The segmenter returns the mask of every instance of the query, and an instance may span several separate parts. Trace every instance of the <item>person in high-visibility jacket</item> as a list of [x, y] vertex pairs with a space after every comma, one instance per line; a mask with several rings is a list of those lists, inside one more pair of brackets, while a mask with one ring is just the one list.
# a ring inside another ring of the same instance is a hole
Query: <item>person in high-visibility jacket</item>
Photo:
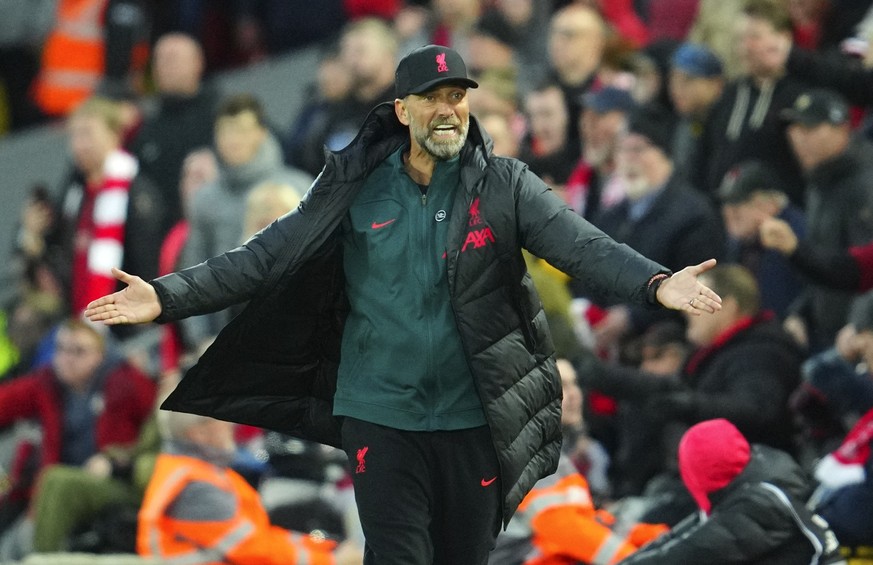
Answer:
[[159, 412], [159, 418], [162, 434], [169, 439], [158, 459], [138, 516], [137, 552], [142, 556], [195, 565], [335, 565], [333, 551], [336, 546], [335, 542], [312, 535], [294, 533], [272, 525], [256, 491], [238, 474], [227, 466], [234, 453], [232, 424], [200, 416], [173, 412]]
[[576, 473], [559, 479], [552, 485], [534, 489], [523, 502], [521, 506], [531, 505], [535, 510], [531, 518], [532, 542], [537, 551], [526, 561], [524, 565], [574, 565], [580, 563], [595, 565], [611, 565], [634, 553], [640, 547], [670, 529], [665, 524], [635, 524], [625, 532], [614, 528], [615, 518], [603, 509], [596, 510], [591, 499], [586, 479], [580, 474]]
[[628, 528], [617, 526], [615, 518], [605, 510], [594, 507], [586, 479], [574, 469], [569, 460], [562, 456], [555, 474], [540, 480], [519, 506], [518, 513], [513, 521], [522, 521], [530, 533], [533, 548], [523, 565], [574, 565], [581, 564], [602, 565], [613, 564], [630, 555], [643, 545], [669, 530], [664, 524], [636, 524]]

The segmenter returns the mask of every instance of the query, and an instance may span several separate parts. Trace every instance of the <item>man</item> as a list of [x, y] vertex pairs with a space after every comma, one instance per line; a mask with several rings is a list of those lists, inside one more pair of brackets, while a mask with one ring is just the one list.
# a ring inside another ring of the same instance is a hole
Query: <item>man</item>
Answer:
[[728, 260], [743, 265], [755, 274], [761, 294], [762, 307], [772, 311], [782, 320], [788, 313], [788, 308], [804, 288], [803, 282], [780, 253], [763, 247], [759, 238], [760, 227], [769, 218], [777, 218], [787, 221], [800, 233], [805, 233], [806, 223], [803, 212], [791, 203], [786, 194], [778, 188], [779, 184], [772, 169], [760, 161], [752, 160], [741, 163], [729, 171], [722, 183], [718, 195], [722, 203], [722, 214], [729, 237]]
[[814, 245], [806, 240], [799, 240], [791, 225], [781, 219], [771, 218], [764, 221], [760, 227], [760, 237], [763, 246], [778, 251], [787, 257], [793, 267], [797, 268], [802, 274], [818, 284], [832, 289], [861, 292], [873, 289], [873, 243], [850, 247], [849, 249], [828, 249]]
[[792, 26], [787, 9], [781, 3], [768, 0], [749, 0], [744, 4], [743, 12], [737, 22], [736, 45], [745, 73], [727, 85], [722, 96], [711, 112], [711, 116], [702, 140], [701, 155], [705, 157], [706, 185], [699, 188], [713, 195], [729, 169], [741, 161], [752, 158], [761, 158], [774, 167], [790, 200], [801, 207], [804, 202], [800, 167], [789, 149], [785, 133], [785, 124], [780, 119], [779, 112], [792, 104], [802, 88], [801, 82], [785, 74], [784, 57], [776, 56], [790, 46]]
[[544, 83], [525, 95], [524, 108], [528, 124], [528, 134], [523, 144], [520, 159], [529, 165], [533, 172], [551, 186], [563, 186], [572, 170], [573, 160], [578, 153], [575, 144], [571, 143], [568, 137], [569, 125], [569, 114], [561, 89], [556, 83]]
[[592, 89], [596, 81], [607, 39], [607, 25], [596, 8], [584, 3], [572, 3], [554, 12], [551, 20], [548, 39], [548, 51], [550, 68], [550, 78], [556, 81], [561, 87], [569, 113], [568, 128], [568, 135], [572, 148], [578, 150], [579, 134], [577, 126], [581, 111], [581, 96]]
[[394, 30], [385, 22], [372, 17], [350, 22], [345, 28], [339, 41], [339, 59], [351, 81], [350, 91], [338, 100], [329, 101], [324, 119], [311, 123], [308, 130], [299, 134], [295, 145], [289, 148], [287, 156], [289, 162], [313, 175], [317, 175], [324, 165], [324, 147], [336, 152], [351, 142], [371, 108], [380, 102], [391, 101], [393, 94], [393, 72], [398, 51], [398, 40]]
[[804, 504], [809, 491], [809, 486], [801, 469], [788, 454], [760, 445], [750, 444], [737, 428], [725, 419], [711, 419], [693, 426], [683, 436], [677, 453], [683, 482], [694, 498], [699, 510], [669, 532], [621, 562], [622, 565], [670, 565], [679, 563], [766, 564], [846, 564], [839, 552], [839, 542], [825, 521], [808, 510]]
[[596, 508], [586, 477], [581, 474], [563, 454], [555, 473], [539, 481], [522, 502], [518, 512], [500, 537], [488, 563], [495, 565], [573, 565], [581, 563], [593, 563], [614, 564], [668, 530], [664, 524], [617, 524], [615, 517], [604, 509]]
[[42, 222], [23, 222], [19, 239], [21, 251], [30, 262], [48, 265], [57, 279], [57, 285], [66, 292], [66, 305], [70, 312], [78, 315], [90, 301], [117, 288], [117, 281], [110, 275], [110, 269], [121, 267], [157, 274], [161, 233], [158, 227], [164, 205], [154, 185], [140, 173], [136, 159], [121, 148], [122, 122], [118, 105], [106, 99], [94, 97], [81, 104], [70, 116], [66, 124], [73, 164], [69, 178], [63, 187], [55, 210], [46, 213]]
[[[793, 419], [789, 407], [789, 398], [800, 382], [800, 367], [803, 360], [802, 352], [772, 316], [760, 310], [760, 294], [753, 275], [740, 265], [727, 265], [707, 272], [702, 279], [723, 297], [723, 307], [716, 315], [707, 317], [703, 322], [697, 317], [687, 319], [686, 337], [696, 349], [685, 361], [680, 374], [680, 388], [652, 395], [646, 408], [663, 432], [668, 455], [674, 453], [679, 435], [690, 425], [709, 418], [725, 418], [738, 427], [747, 439], [791, 453], [796, 453]], [[673, 524], [684, 514], [682, 500], [686, 495], [677, 482], [675, 493], [677, 497], [660, 508], [656, 507], [645, 515], [648, 521], [662, 521]]]
[[160, 223], [160, 233], [165, 234], [182, 216], [182, 205], [178, 190], [183, 161], [192, 150], [210, 146], [212, 142], [212, 127], [217, 95], [213, 90], [203, 85], [204, 59], [201, 47], [192, 37], [179, 33], [168, 33], [158, 40], [153, 51], [152, 72], [158, 95], [157, 105], [152, 112], [147, 113], [139, 130], [131, 142], [130, 150], [138, 158], [143, 173], [153, 181], [162, 195], [167, 209]]
[[[229, 467], [235, 452], [233, 424], [201, 416], [172, 412], [159, 412], [159, 424], [165, 444], [157, 460], [138, 515], [137, 552], [144, 557], [161, 558], [168, 562], [213, 563], [257, 563], [265, 565], [335, 565], [332, 553], [335, 543], [315, 536], [290, 532], [270, 524], [267, 512], [261, 504], [258, 493], [237, 473]], [[351, 559], [336, 563], [354, 563]]]
[[588, 220], [593, 217], [602, 209], [606, 209], [620, 202], [624, 197], [624, 188], [620, 178], [616, 173], [616, 158], [618, 141], [627, 128], [628, 117], [635, 107], [634, 101], [629, 91], [610, 86], [583, 96], [583, 109], [578, 125], [582, 142], [582, 157], [577, 163], [566, 183], [565, 197], [571, 207]]
[[[788, 124], [788, 138], [806, 176], [807, 219], [807, 237], [811, 244], [829, 250], [843, 250], [873, 241], [873, 194], [869, 189], [869, 180], [873, 174], [873, 145], [861, 139], [853, 139], [848, 107], [842, 97], [830, 90], [812, 89], [799, 95], [791, 108], [786, 109], [782, 115]], [[814, 284], [807, 292], [797, 310], [803, 336], [813, 350], [819, 350], [833, 342], [838, 330], [845, 324], [852, 298], [850, 293], [830, 290]]]
[[714, 312], [719, 306], [719, 297], [697, 282], [696, 275], [715, 264], [711, 260], [665, 278], [667, 270], [609, 239], [563, 205], [520, 161], [491, 156], [488, 138], [469, 114], [466, 89], [477, 85], [467, 77], [463, 59], [452, 49], [430, 45], [411, 52], [396, 68], [396, 101], [375, 107], [353, 144], [340, 152], [327, 154], [327, 165], [299, 207], [237, 249], [192, 268], [149, 283], [120, 271], [129, 288], [93, 303], [88, 315], [111, 324], [169, 320], [253, 298], [221, 335], [164, 406], [247, 422], [345, 448], [350, 460], [356, 498], [367, 544], [365, 564], [484, 564], [501, 521], [507, 521], [532, 484], [554, 470], [560, 450], [560, 385], [542, 309], [523, 264], [522, 246], [601, 291], [626, 300], [657, 303], [692, 313]]
[[[184, 267], [193, 265], [238, 246], [244, 239], [244, 223], [247, 198], [253, 188], [264, 181], [290, 185], [299, 197], [306, 191], [313, 179], [309, 174], [297, 169], [285, 167], [279, 143], [267, 128], [265, 111], [256, 97], [246, 94], [229, 96], [222, 102], [215, 120], [215, 145], [219, 162], [218, 177], [193, 195], [190, 212], [190, 231], [181, 256], [181, 263]], [[225, 310], [211, 315], [189, 318], [182, 323], [183, 336], [189, 348], [196, 351], [212, 340], [233, 315], [231, 311]]]
[[[670, 117], [663, 113], [641, 108], [630, 116], [627, 132], [619, 139], [617, 161], [617, 173], [623, 182], [625, 190], [625, 201], [599, 213], [592, 221], [608, 235], [671, 269], [676, 269], [685, 264], [694, 264], [710, 256], [721, 257], [724, 252], [724, 232], [715, 211], [705, 197], [691, 188], [678, 176], [671, 157], [672, 130]], [[612, 348], [624, 337], [639, 334], [657, 320], [671, 317], [669, 313], [623, 304], [611, 304], [606, 318], [597, 324], [595, 331], [601, 347]]]
[[[35, 467], [39, 469], [56, 463], [87, 468], [102, 466], [136, 442], [141, 428], [153, 408], [155, 384], [138, 370], [109, 352], [105, 338], [96, 327], [77, 319], [67, 319], [58, 330], [51, 364], [0, 386], [0, 427], [6, 427], [23, 420], [37, 420], [42, 428], [42, 435]], [[3, 506], [26, 502], [30, 482], [35, 476], [21, 476], [16, 487], [21, 500], [5, 500]], [[19, 449], [19, 454], [24, 457], [27, 451]]]
[[701, 167], [700, 142], [711, 110], [721, 96], [724, 86], [723, 68], [721, 62], [715, 54], [705, 46], [685, 42], [672, 55], [668, 86], [669, 97], [679, 117], [673, 142], [673, 155], [675, 168], [682, 173], [692, 186], [699, 189], [705, 188], [705, 174]]
[[665, 445], [663, 429], [653, 424], [652, 419], [646, 411], [646, 403], [655, 395], [676, 389], [679, 375], [690, 350], [683, 326], [675, 321], [664, 321], [651, 325], [639, 339], [639, 365], [635, 367], [602, 361], [591, 355], [580, 355], [575, 361], [581, 385], [585, 390], [605, 394], [619, 402], [616, 420], [616, 447], [611, 455], [610, 477], [612, 481], [612, 497], [616, 500], [632, 496], [641, 496], [649, 480], [668, 469], [666, 452], [670, 446]]

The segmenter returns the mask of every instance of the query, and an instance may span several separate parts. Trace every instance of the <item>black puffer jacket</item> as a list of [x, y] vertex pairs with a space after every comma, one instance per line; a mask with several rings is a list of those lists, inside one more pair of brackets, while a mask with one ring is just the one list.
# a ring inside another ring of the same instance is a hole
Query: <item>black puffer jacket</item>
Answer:
[[[222, 308], [234, 302], [252, 299], [242, 314], [232, 320], [163, 407], [243, 422], [338, 446], [340, 425], [331, 412], [346, 304], [338, 229], [363, 180], [375, 166], [408, 141], [408, 131], [397, 121], [391, 104], [382, 104], [371, 113], [355, 140], [345, 150], [327, 155], [327, 165], [296, 211], [282, 218], [241, 247], [192, 268], [153, 281], [163, 306], [162, 322]], [[553, 357], [553, 348], [541, 304], [525, 269], [521, 251], [523, 246], [586, 283], [594, 292], [643, 304], [647, 280], [666, 269], [610, 239], [566, 207], [519, 161], [491, 156], [490, 141], [471, 118], [469, 139], [461, 154], [461, 187], [451, 213], [446, 259], [452, 305], [466, 355], [490, 427], [501, 470], [505, 521], [535, 482], [556, 468], [561, 443], [560, 410], [561, 387]], [[490, 228], [490, 236], [462, 251], [472, 231]], [[478, 212], [478, 222], [470, 222], [473, 212]]]
[[819, 565], [845, 563], [839, 554], [837, 539], [820, 517], [812, 517], [801, 504], [809, 494], [808, 484], [800, 468], [788, 454], [763, 446], [753, 446], [751, 459], [745, 469], [727, 487], [710, 495], [713, 510], [707, 518], [693, 515], [653, 542], [623, 561], [620, 565], [666, 565], [689, 564], [725, 565]]

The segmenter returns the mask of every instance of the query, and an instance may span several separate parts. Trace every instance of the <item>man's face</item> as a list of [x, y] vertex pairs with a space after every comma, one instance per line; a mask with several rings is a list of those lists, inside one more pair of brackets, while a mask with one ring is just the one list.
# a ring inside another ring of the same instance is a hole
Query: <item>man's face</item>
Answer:
[[721, 80], [717, 78], [708, 78], [695, 76], [679, 69], [674, 69], [670, 71], [669, 84], [669, 91], [670, 97], [678, 113], [683, 116], [691, 116], [696, 115], [708, 109], [716, 99], [721, 90]]
[[340, 55], [342, 64], [350, 73], [350, 78], [353, 85], [358, 85], [380, 75], [384, 66], [394, 64], [393, 55], [384, 42], [383, 38], [373, 31], [361, 29], [350, 33], [342, 38]]
[[218, 153], [224, 163], [232, 167], [243, 165], [250, 162], [255, 156], [266, 138], [266, 129], [259, 123], [255, 114], [250, 111], [245, 111], [235, 115], [222, 117], [217, 120], [215, 128], [215, 140]]
[[452, 85], [440, 86], [420, 95], [412, 94], [401, 100], [395, 101], [395, 110], [400, 121], [409, 127], [413, 149], [420, 148], [436, 160], [448, 160], [459, 154], [465, 143], [468, 132], [470, 111], [465, 87]]
[[809, 171], [815, 168], [824, 161], [832, 157], [840, 151], [842, 137], [840, 130], [841, 126], [835, 126], [828, 123], [824, 123], [813, 125], [806, 125], [802, 123], [793, 123], [788, 127], [787, 132], [791, 145], [801, 167], [804, 171]]
[[616, 153], [617, 140], [626, 127], [626, 113], [617, 110], [600, 113], [590, 109], [584, 110], [580, 119], [580, 132], [583, 142], [583, 157], [588, 164], [594, 167], [599, 167], [613, 160]]
[[70, 120], [68, 127], [69, 142], [74, 161], [79, 169], [87, 175], [101, 171], [106, 158], [111, 151], [119, 147], [121, 138], [109, 128], [103, 119], [95, 115], [82, 114], [73, 116]]
[[636, 200], [649, 193], [656, 187], [654, 178], [661, 159], [660, 151], [644, 136], [633, 133], [628, 133], [621, 138], [618, 145], [617, 162], [618, 173], [625, 182], [626, 196], [631, 200]]
[[59, 330], [56, 339], [56, 344], [52, 362], [56, 376], [62, 383], [74, 388], [81, 388], [87, 385], [104, 359], [104, 351], [101, 341], [95, 334], [88, 330], [79, 328], [73, 329], [64, 327]]
[[783, 34], [774, 28], [771, 22], [764, 19], [749, 16], [744, 14], [737, 20], [736, 39], [736, 46], [740, 61], [748, 73], [754, 76], [771, 74], [776, 70], [772, 68], [772, 55]]
[[755, 241], [758, 236], [758, 232], [761, 224], [768, 215], [762, 210], [761, 210], [756, 199], [752, 198], [745, 201], [734, 203], [726, 203], [722, 205], [722, 212], [727, 232], [735, 239], [741, 241]]
[[559, 151], [565, 145], [568, 120], [568, 113], [562, 91], [555, 86], [542, 91], [531, 92], [527, 97], [525, 103], [525, 110], [529, 121], [531, 133], [536, 140], [543, 154], [551, 154]]
[[199, 85], [203, 70], [203, 57], [199, 46], [190, 38], [180, 34], [173, 34], [159, 40], [155, 48], [153, 63], [153, 73], [158, 90], [163, 93], [174, 94], [189, 94], [196, 91]]
[[599, 64], [602, 54], [604, 42], [604, 36], [603, 25], [594, 11], [586, 8], [573, 8], [558, 13], [551, 22], [548, 45], [550, 61], [560, 75], [572, 73], [578, 69], [593, 71]]

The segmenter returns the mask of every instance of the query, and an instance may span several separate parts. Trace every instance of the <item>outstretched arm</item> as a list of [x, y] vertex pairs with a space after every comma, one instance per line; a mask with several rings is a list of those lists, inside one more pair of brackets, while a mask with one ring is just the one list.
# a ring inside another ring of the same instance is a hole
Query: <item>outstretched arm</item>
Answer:
[[107, 325], [147, 323], [156, 319], [162, 311], [161, 303], [153, 286], [137, 276], [131, 275], [113, 267], [112, 274], [116, 279], [127, 285], [124, 289], [97, 299], [88, 304], [84, 314], [90, 321], [100, 321]]
[[696, 265], [686, 267], [663, 281], [658, 288], [656, 295], [657, 301], [663, 306], [669, 309], [678, 310], [694, 315], [699, 315], [703, 313], [713, 313], [721, 309], [721, 298], [712, 290], [698, 281], [699, 275], [712, 268], [716, 265], [716, 259], [710, 259]]

